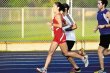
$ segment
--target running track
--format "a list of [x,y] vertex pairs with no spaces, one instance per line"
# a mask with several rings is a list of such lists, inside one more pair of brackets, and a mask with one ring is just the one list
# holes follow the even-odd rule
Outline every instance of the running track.
[[[0,55],[0,73],[39,73],[36,71],[36,67],[42,67],[45,61],[47,54],[47,52],[1,52]],[[51,64],[49,66],[48,73],[69,73],[69,71],[70,71],[72,67],[71,65],[61,53],[62,52],[56,52],[53,57]],[[87,53],[89,56],[89,63],[90,61],[89,67],[85,68],[83,62],[79,59],[75,59],[75,60],[79,66],[80,66],[82,71],[81,73],[92,73],[97,70],[99,69],[99,63],[98,59],[97,52],[93,52],[93,51],[91,52],[87,52]],[[104,60],[105,60],[105,64],[106,72],[109,73],[110,73],[110,56],[106,56]]]

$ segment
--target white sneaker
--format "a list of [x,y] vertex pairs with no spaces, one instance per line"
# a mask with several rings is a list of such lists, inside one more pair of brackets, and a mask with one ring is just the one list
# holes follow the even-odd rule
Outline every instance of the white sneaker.
[[88,55],[85,55],[83,61],[85,65],[85,67],[88,67],[89,63],[88,59]]
[[42,73],[47,73],[47,69],[41,68],[37,68],[36,70]]

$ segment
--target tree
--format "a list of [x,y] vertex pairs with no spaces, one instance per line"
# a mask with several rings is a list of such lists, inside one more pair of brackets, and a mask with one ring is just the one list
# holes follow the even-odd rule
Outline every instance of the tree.
[[[0,7],[51,7],[54,2],[56,1],[60,1],[62,3],[66,2],[66,0],[0,0]],[[73,7],[77,7],[86,8],[90,8],[97,7],[97,0],[73,0]],[[108,6],[108,8],[110,4],[110,0]]]
[[9,0],[0,0],[0,7],[7,7],[7,4]]
[[8,5],[10,7],[26,7],[28,3],[28,0],[9,0]]

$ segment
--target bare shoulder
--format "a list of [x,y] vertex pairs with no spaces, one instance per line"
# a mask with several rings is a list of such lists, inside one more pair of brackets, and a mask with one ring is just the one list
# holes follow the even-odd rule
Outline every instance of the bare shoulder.
[[60,18],[62,16],[59,14],[57,14],[55,18]]
[[106,14],[109,19],[110,17],[110,12],[109,10]]

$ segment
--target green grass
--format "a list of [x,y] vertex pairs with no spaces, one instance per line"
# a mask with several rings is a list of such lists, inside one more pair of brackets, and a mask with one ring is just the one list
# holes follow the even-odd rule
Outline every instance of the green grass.
[[[20,23],[6,24],[5,23],[3,24],[4,23],[0,24],[0,41],[2,42],[6,41],[11,42],[11,41],[18,42],[31,42],[42,41],[40,42],[44,41],[42,42],[47,41],[45,42],[50,41],[52,40],[51,34],[51,30],[50,30],[48,25],[45,23],[40,23],[42,24],[36,23],[25,23],[24,30],[24,38],[21,38],[21,25]],[[96,33],[93,32],[93,30],[97,23],[95,20],[89,21],[91,20],[85,22],[85,37],[82,37],[82,28],[81,21],[77,21],[78,30],[77,28],[76,32],[75,30],[77,39],[79,41],[83,39],[87,41],[95,41],[99,40],[99,34],[98,32]]]
[[22,42],[29,41],[29,42],[33,41],[31,42],[36,41],[48,41],[52,39],[51,36],[51,32],[48,26],[49,25],[43,24],[25,24],[24,29],[24,38],[20,38],[22,37],[21,34],[21,24],[3,24],[5,25],[1,24],[0,27],[0,41],[16,41],[14,42],[19,41],[24,41]]
[[84,28],[85,33],[84,31],[84,37],[82,37],[82,22],[81,21],[77,21],[77,25],[78,27],[76,30],[76,37],[78,41],[82,40],[91,41],[98,41],[99,39],[99,34],[98,30],[95,34],[93,31],[93,30],[96,26],[97,25],[97,21],[93,20],[86,20],[85,23],[85,28],[84,26],[85,30]]

